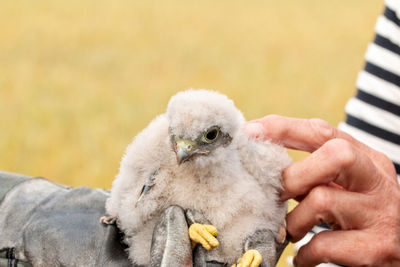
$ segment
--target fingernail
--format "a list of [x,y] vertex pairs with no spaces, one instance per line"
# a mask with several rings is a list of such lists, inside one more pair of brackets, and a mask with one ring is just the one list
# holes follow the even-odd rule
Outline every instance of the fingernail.
[[244,132],[249,136],[257,139],[260,138],[262,138],[265,134],[265,130],[262,124],[257,122],[249,122],[251,123],[247,123],[244,128]]

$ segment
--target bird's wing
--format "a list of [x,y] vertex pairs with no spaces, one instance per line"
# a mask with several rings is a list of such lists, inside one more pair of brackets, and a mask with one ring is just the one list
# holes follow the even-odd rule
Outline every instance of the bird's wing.
[[264,188],[268,187],[281,188],[281,178],[282,170],[292,162],[286,151],[282,146],[266,141],[251,140],[247,136],[242,139],[238,148],[240,155],[242,165],[247,172],[256,179],[259,184]]
[[166,164],[170,158],[174,159],[173,153],[169,144],[168,129],[168,122],[165,115],[161,115],[156,118],[142,131],[138,134],[127,148],[124,156],[121,161],[119,172],[113,183],[111,192],[111,196],[107,201],[107,212],[111,215],[121,215],[121,213],[128,213],[139,199],[148,193],[156,181],[155,177],[159,174],[160,167]]
[[138,199],[135,205],[136,207],[137,205],[149,191],[154,185],[155,183],[156,176],[158,172],[158,170],[152,173],[149,178],[143,186]]

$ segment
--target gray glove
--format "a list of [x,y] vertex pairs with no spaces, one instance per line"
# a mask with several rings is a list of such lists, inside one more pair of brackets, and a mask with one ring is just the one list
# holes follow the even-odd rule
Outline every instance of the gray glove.
[[[84,187],[72,188],[56,184],[42,178],[35,178],[2,172],[0,173],[0,266],[120,266],[132,266],[125,251],[126,247],[122,241],[124,236],[114,224],[108,225],[99,223],[99,218],[105,214],[105,202],[109,195],[108,191]],[[188,236],[188,226],[195,222],[204,224],[209,223],[202,214],[193,210],[185,210],[177,206],[170,206],[160,217],[154,230],[151,251],[151,266],[182,266],[189,265],[206,267],[225,266],[219,259],[217,251],[207,251],[198,245],[192,252],[190,240]],[[264,238],[270,238],[269,233],[251,235],[243,244],[248,247],[257,248],[262,254]],[[274,247],[278,250],[278,258],[286,244]]]

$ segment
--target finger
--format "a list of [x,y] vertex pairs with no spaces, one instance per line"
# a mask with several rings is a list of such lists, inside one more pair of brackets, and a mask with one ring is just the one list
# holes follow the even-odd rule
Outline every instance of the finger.
[[[355,231],[323,231],[314,236],[309,243],[300,248],[294,261],[296,267],[311,266],[315,266],[319,264],[329,262],[349,266],[371,266],[372,259],[377,251],[372,250],[376,247],[370,245],[370,240],[368,241],[367,235],[365,232],[353,230]],[[353,255],[350,258],[349,255]]]
[[214,236],[217,236],[218,234],[217,228],[212,225],[204,225],[205,229],[211,234]]
[[336,138],[344,139],[353,143],[357,143],[357,146],[367,147],[359,142],[348,134],[332,126],[328,123],[320,119],[304,119],[292,118],[276,115],[269,115],[263,118],[251,121],[245,126],[245,132],[251,136],[260,138],[264,140],[268,139],[275,143],[281,144],[288,148],[312,152],[320,147],[329,140]]
[[372,189],[378,184],[377,173],[377,169],[369,157],[348,141],[341,139],[334,139],[329,141],[316,151],[300,162],[296,162],[288,166],[283,172],[283,184],[284,190],[281,195],[281,200],[286,200],[293,197],[300,196],[307,193],[314,187],[318,185],[328,184],[333,182],[350,191],[364,192]]
[[245,126],[244,130],[249,136],[263,140],[270,140],[275,143],[280,144],[288,148],[312,152],[319,148],[326,142],[335,138],[340,138],[348,141],[352,143],[361,150],[373,156],[377,166],[383,166],[386,173],[391,177],[395,174],[395,170],[391,161],[385,154],[381,153],[358,141],[350,135],[332,126],[328,123],[320,119],[304,119],[292,118],[275,115],[268,115],[268,116],[248,122]]
[[286,218],[287,224],[287,230],[291,237],[291,242],[296,242],[305,236],[308,231],[314,226],[324,222],[328,223],[328,225],[334,225],[343,230],[350,229],[360,229],[364,224],[368,223],[366,216],[368,210],[371,205],[369,199],[360,196],[360,194],[346,191],[326,186],[319,186],[314,188],[300,204],[288,214]]
[[264,130],[263,134],[260,131],[260,127],[253,124],[249,126],[254,129],[258,129],[257,135],[261,136],[265,139],[269,139],[273,142],[281,144],[289,148],[311,152],[318,148],[327,141],[334,138],[344,138],[351,137],[328,124],[324,121],[319,119],[302,119],[285,117],[277,115],[270,115],[263,118],[252,121],[248,124],[252,123],[261,124]]

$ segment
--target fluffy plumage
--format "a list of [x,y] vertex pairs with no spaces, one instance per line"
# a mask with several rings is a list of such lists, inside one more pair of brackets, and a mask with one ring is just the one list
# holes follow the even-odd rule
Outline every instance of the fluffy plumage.
[[[227,97],[214,91],[202,90],[188,90],[177,94],[171,98],[166,112],[153,120],[148,127],[138,134],[127,148],[126,153],[122,159],[119,173],[113,184],[111,195],[107,202],[107,213],[119,217],[119,226],[124,231],[129,248],[129,256],[136,264],[148,264],[152,233],[157,218],[165,208],[173,204],[200,211],[218,230],[219,249],[225,262],[232,264],[242,255],[243,240],[258,229],[269,229],[276,234],[285,217],[286,207],[278,202],[278,192],[281,188],[281,171],[289,164],[290,160],[284,148],[266,141],[262,142],[249,139],[243,131],[245,120],[242,114]],[[180,138],[190,140],[199,140],[207,130],[215,126],[219,128],[219,133],[225,140],[208,147],[208,153],[198,153],[178,166],[174,138]],[[143,187],[147,183],[149,187]]]

